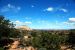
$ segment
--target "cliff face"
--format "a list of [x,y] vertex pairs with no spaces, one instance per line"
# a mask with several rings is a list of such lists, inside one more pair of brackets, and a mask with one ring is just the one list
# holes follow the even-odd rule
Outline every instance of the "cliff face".
[[33,30],[31,28],[25,25],[23,26],[18,26],[17,29],[26,30],[31,31],[29,30]]

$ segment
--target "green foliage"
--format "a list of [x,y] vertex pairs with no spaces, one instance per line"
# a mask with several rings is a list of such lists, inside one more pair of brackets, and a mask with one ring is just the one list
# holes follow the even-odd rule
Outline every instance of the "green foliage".
[[66,35],[62,35],[60,36],[57,34],[51,34],[47,32],[41,32],[39,37],[38,35],[35,37],[33,37],[32,43],[34,47],[42,48],[46,48],[47,50],[51,50],[49,49],[54,50],[59,50],[60,48],[60,46],[58,46],[62,43],[65,43],[68,38]]
[[11,28],[10,32],[9,37],[16,38],[20,36],[20,34],[19,36],[20,31],[14,28]]
[[75,29],[71,29],[69,34],[68,37],[69,38],[68,43],[72,45],[75,45]]
[[[55,32],[51,31],[52,32],[46,31],[38,31],[40,30],[37,31],[33,30],[35,31],[31,31],[31,36],[33,37],[30,41],[34,47],[41,48],[46,48],[48,50],[59,50],[60,48],[60,46],[59,45],[63,43],[67,43],[65,42],[69,39],[70,41],[68,42],[73,44],[73,40],[75,39],[75,35],[74,37],[75,33],[75,30],[70,30],[69,38],[67,35],[66,36],[64,31],[63,33],[61,32],[53,31]],[[28,34],[28,31],[22,31],[21,34],[19,34],[20,32],[21,31],[14,28],[15,25],[8,20],[3,17],[5,16],[0,16],[0,38],[3,37],[10,37],[8,38],[13,37],[20,37],[21,39],[21,35],[23,38],[23,36]],[[61,35],[57,34],[60,33],[61,33]],[[22,38],[22,40],[23,40],[23,39]],[[75,44],[75,41],[74,42]],[[1,50],[1,49],[0,48],[0,50]]]
[[15,35],[16,33],[14,26],[16,26],[14,24],[10,22],[10,20],[3,18],[5,17],[0,15],[0,38],[3,37],[12,37],[17,35]]
[[4,50],[1,46],[0,49],[0,50]]

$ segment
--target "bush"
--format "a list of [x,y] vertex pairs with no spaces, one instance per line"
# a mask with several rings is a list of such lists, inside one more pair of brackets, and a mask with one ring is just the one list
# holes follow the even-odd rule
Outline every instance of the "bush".
[[67,41],[68,37],[67,35],[61,35],[55,34],[51,34],[44,32],[40,33],[40,36],[33,37],[32,42],[33,46],[35,47],[42,48],[46,48],[47,50],[51,50],[49,49],[54,50],[59,50],[60,48],[60,46],[58,46],[62,43],[65,43]]

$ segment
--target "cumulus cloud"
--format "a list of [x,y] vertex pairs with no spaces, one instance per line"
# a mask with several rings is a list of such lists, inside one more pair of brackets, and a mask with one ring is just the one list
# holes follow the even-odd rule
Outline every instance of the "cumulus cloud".
[[28,21],[22,22],[18,20],[12,22],[17,25],[21,25],[32,24],[32,22]]
[[68,12],[68,10],[63,8],[61,9],[60,10],[64,12]]
[[49,7],[43,11],[49,11],[49,12],[54,10],[54,8],[52,7]]
[[69,25],[74,25],[75,23],[75,18],[69,18],[68,21],[62,23]]
[[71,22],[75,22],[75,18],[69,18],[70,23]]
[[10,5],[12,4],[7,4],[7,5],[2,7],[0,10],[2,12],[6,12],[10,11],[17,12],[22,9],[21,8],[20,6]]
[[15,20],[15,24],[21,24],[23,22],[21,22],[17,20],[16,22]]
[[7,7],[10,8],[14,8],[16,7],[10,4],[8,4]]
[[65,22],[63,22],[64,24],[68,26],[72,29],[73,27],[75,30],[75,18],[70,18]]
[[27,21],[24,23],[28,24],[32,24],[32,22]]
[[63,22],[63,24],[70,24],[67,22]]
[[68,10],[64,8],[59,8],[49,7],[43,10],[46,11],[50,12],[55,11],[61,11],[66,13],[67,11],[68,13]]

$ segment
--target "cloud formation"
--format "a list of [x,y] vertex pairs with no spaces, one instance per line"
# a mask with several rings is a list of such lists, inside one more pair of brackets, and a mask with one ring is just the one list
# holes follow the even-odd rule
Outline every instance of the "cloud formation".
[[63,8],[61,9],[60,10],[64,12],[68,12],[68,10]]
[[75,22],[75,18],[69,18],[70,23],[71,22]]
[[28,24],[32,24],[32,22],[27,21],[24,23]]
[[35,5],[31,5],[32,9],[34,6]]
[[43,10],[46,11],[50,12],[55,11],[61,11],[66,13],[67,11],[68,13],[68,10],[64,8],[59,8],[49,7]]
[[15,26],[22,25],[32,24],[32,22],[28,21],[22,22],[18,20],[12,22],[15,24],[17,25]]
[[20,6],[10,5],[12,4],[7,4],[7,5],[2,7],[0,10],[2,12],[6,12],[10,11],[17,12],[22,9],[21,8]]
[[49,7],[43,11],[49,11],[49,12],[54,10],[54,8],[52,7]]
[[69,25],[75,25],[75,18],[69,18],[68,21],[62,23]]
[[69,18],[68,21],[64,22],[63,23],[69,27],[71,28],[69,29],[75,29],[75,18]]

